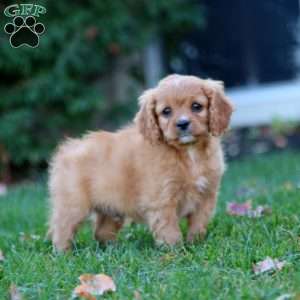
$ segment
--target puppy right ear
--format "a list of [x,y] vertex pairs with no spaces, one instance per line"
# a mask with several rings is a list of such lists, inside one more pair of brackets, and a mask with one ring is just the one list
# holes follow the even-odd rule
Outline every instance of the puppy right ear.
[[140,109],[136,116],[134,121],[137,125],[140,132],[150,143],[154,144],[158,143],[161,139],[162,135],[161,136],[161,131],[158,124],[158,120],[155,111],[156,106],[155,93],[155,89],[146,90],[140,97],[139,100]]
[[209,100],[209,129],[210,133],[214,136],[220,136],[225,132],[229,125],[231,115],[233,111],[233,106],[231,102],[225,95],[224,90],[224,86],[223,82],[208,79],[203,81],[203,85],[204,91],[207,96]]

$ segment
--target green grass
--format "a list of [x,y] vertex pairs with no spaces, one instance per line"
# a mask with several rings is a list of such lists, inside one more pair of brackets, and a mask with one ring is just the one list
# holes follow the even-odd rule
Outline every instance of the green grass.
[[[134,292],[138,291],[143,299],[268,299],[273,299],[285,293],[300,294],[300,187],[300,153],[283,153],[230,163],[222,185],[216,216],[210,225],[207,239],[201,243],[169,249],[156,249],[151,235],[143,225],[134,225],[123,230],[117,243],[102,247],[92,240],[90,227],[86,226],[82,229],[77,237],[74,252],[62,255],[54,254],[50,243],[43,240],[20,239],[20,231],[26,235],[35,234],[44,237],[46,231],[47,199],[45,186],[36,184],[23,185],[13,189],[4,197],[0,197],[0,248],[5,253],[6,259],[0,266],[0,300],[5,299],[11,282],[20,287],[25,299],[70,299],[73,288],[78,284],[78,276],[83,273],[104,273],[112,276],[118,288],[115,293],[105,295],[100,299],[134,299]],[[226,201],[242,201],[252,199],[253,205],[266,204],[272,207],[273,213],[260,219],[253,219],[229,216],[225,213]],[[282,259],[289,263],[279,272],[254,276],[251,265],[267,256]]]

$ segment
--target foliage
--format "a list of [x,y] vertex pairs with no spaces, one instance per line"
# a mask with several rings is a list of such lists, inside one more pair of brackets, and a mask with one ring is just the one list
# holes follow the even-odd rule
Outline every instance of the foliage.
[[[37,20],[45,25],[47,31],[41,36],[40,45],[36,49],[24,47],[13,49],[9,44],[7,35],[2,29],[0,35],[0,146],[5,149],[13,164],[36,164],[46,160],[60,138],[65,135],[73,135],[97,127],[101,119],[105,119],[118,104],[109,103],[100,87],[99,82],[109,73],[116,58],[129,55],[142,49],[151,39],[155,34],[178,36],[189,28],[199,23],[199,7],[195,1],[169,0],[135,1],[131,0],[113,1],[106,0],[72,1],[58,1],[42,0],[38,3],[46,8],[48,12]],[[142,81],[141,68],[137,65],[138,71],[133,76]],[[8,17],[2,17],[0,27],[3,28],[4,24],[11,21]],[[2,11],[12,1],[3,1],[0,7]],[[126,103],[122,107],[125,115],[130,110],[126,107]]]
[[271,126],[272,131],[276,134],[284,134],[282,135],[291,134],[294,130],[295,132],[298,126],[299,128],[299,123],[295,121],[286,121],[281,119],[277,117],[278,118],[273,118]]

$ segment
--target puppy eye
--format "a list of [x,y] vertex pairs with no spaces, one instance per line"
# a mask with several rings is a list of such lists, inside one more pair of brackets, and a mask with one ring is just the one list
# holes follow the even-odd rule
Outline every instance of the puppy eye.
[[200,104],[196,102],[193,102],[191,108],[192,111],[195,112],[200,112],[203,108],[204,107]]
[[169,107],[167,107],[162,110],[162,115],[166,117],[169,117],[171,115],[172,111],[173,110]]

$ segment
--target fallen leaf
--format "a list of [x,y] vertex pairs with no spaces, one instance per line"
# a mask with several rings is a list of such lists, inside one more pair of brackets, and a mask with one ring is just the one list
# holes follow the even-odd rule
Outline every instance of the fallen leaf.
[[251,218],[259,218],[263,216],[263,215],[270,214],[271,212],[271,208],[264,206],[260,205],[258,206],[254,209],[252,209],[252,205],[251,201],[246,201],[248,202],[241,203],[231,202],[227,203],[227,213],[231,215],[240,216],[247,216]]
[[3,252],[0,250],[0,262],[3,262],[5,259]]
[[10,287],[9,293],[10,295],[10,299],[13,300],[22,300],[23,298],[19,290],[16,285],[12,284]]
[[251,201],[246,201],[248,202],[241,203],[231,202],[227,203],[227,211],[230,215],[243,216],[247,215],[251,209],[252,206]]
[[253,270],[255,274],[259,274],[270,271],[281,270],[284,266],[286,263],[286,261],[280,261],[277,259],[273,259],[269,257],[266,258],[266,259],[257,263],[253,266]]
[[89,288],[91,288],[87,285],[83,284],[76,287],[73,292],[73,298],[76,297],[74,298],[80,297],[89,300],[96,300],[96,297],[91,294]]
[[254,218],[258,218],[262,217],[262,216],[267,214],[271,214],[272,210],[270,207],[260,205],[255,208],[257,209],[251,210],[248,212],[248,216]]
[[3,196],[7,194],[7,185],[2,183],[0,183],[0,196]]
[[108,291],[116,291],[116,287],[114,282],[113,282],[112,278],[104,274],[99,274],[95,275],[91,274],[84,274],[79,277],[81,284],[74,289],[73,293],[73,297],[81,297],[88,300],[96,300],[96,296],[101,295]]

